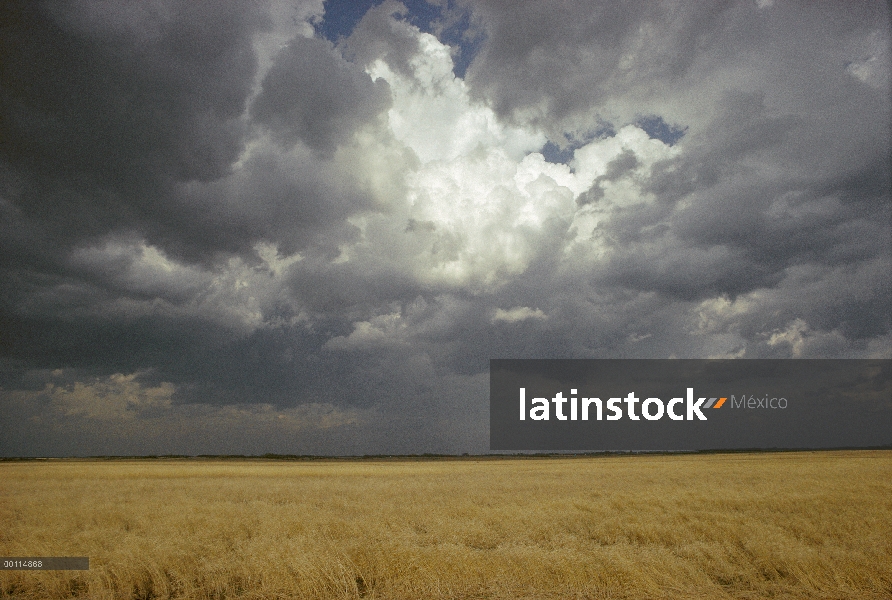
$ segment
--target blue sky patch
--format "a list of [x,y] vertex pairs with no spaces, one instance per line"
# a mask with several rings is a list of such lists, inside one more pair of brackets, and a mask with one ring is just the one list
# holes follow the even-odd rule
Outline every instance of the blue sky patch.
[[567,147],[562,149],[551,141],[548,141],[542,149],[541,152],[547,162],[554,163],[560,163],[567,164],[572,158],[576,147]]
[[568,164],[573,157],[575,150],[597,139],[612,137],[616,135],[616,131],[611,123],[599,119],[597,128],[580,136],[565,131],[564,136],[569,141],[564,149],[553,142],[549,140],[541,150],[541,152],[547,162]]
[[657,139],[670,146],[676,144],[686,133],[688,127],[680,127],[667,124],[661,116],[646,116],[638,119],[635,124],[647,133],[651,139]]
[[322,21],[316,24],[315,28],[318,34],[336,44],[340,39],[347,38],[368,10],[382,3],[383,0],[327,0],[324,5],[325,9]]

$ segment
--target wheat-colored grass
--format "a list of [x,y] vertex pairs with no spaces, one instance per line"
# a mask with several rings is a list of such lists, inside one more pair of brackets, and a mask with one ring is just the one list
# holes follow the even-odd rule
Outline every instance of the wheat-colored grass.
[[603,457],[598,458],[286,462],[185,460],[0,462],[0,556],[90,556],[90,571],[0,571],[0,597],[7,598],[572,598],[801,598],[892,599],[892,451]]

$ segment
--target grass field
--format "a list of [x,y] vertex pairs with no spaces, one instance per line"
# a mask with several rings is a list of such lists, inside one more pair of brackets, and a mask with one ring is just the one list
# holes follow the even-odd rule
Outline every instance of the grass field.
[[609,598],[787,598],[892,599],[892,451],[856,452],[590,457],[583,458],[356,461],[250,461],[176,460],[0,462],[0,556],[90,556],[90,571],[0,571],[0,598]]

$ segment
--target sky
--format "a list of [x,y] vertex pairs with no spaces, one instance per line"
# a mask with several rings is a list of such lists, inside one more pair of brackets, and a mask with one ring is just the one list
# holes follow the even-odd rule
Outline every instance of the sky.
[[68,456],[172,454],[346,454],[483,453],[489,451],[489,360],[495,358],[892,358],[892,202],[890,198],[890,16],[887,2],[492,0],[195,2],[187,0],[43,2],[21,0],[0,7],[0,346],[0,456]]

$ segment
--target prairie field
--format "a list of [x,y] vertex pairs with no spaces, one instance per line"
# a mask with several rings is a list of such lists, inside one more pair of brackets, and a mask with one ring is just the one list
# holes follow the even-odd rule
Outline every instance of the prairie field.
[[568,458],[469,458],[453,460],[55,460],[0,463],[0,556],[90,556],[90,571],[0,571],[0,598],[160,598],[329,599],[516,598],[520,599],[779,598],[892,599],[892,451],[816,452],[684,455],[632,455]]

